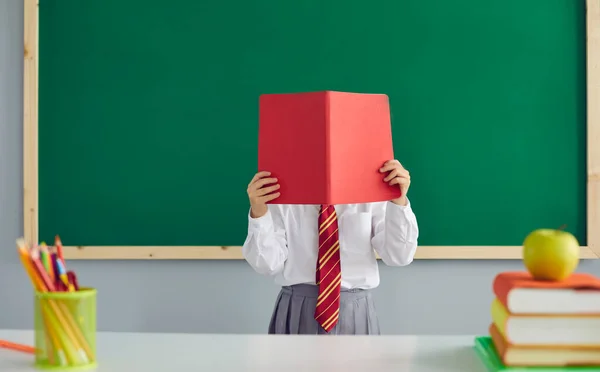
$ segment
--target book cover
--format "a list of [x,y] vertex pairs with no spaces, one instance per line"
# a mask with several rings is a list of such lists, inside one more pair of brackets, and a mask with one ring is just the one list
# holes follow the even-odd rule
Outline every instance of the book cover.
[[279,204],[352,204],[392,200],[401,196],[400,189],[383,182],[384,175],[378,169],[388,160],[394,159],[389,103],[388,97],[383,94],[369,94],[322,91],[317,92],[278,94],[265,94],[260,97],[259,112],[258,171],[270,171],[273,177],[278,177],[281,196],[272,202]]

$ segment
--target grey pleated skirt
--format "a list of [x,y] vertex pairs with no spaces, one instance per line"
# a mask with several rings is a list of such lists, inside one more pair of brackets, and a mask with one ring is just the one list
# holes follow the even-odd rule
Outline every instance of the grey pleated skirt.
[[340,310],[338,324],[328,333],[318,324],[314,317],[318,294],[318,287],[314,285],[304,284],[290,286],[282,287],[277,299],[269,327],[268,334],[324,334],[347,335],[380,335],[380,330],[373,299],[370,290],[355,289],[351,290],[342,290],[340,298]]

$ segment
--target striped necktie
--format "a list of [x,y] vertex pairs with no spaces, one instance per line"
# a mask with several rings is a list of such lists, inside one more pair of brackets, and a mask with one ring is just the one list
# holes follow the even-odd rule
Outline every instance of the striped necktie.
[[318,219],[319,229],[319,241],[318,258],[316,268],[316,282],[319,288],[319,292],[315,314],[315,318],[322,328],[327,332],[334,328],[337,323],[339,316],[340,295],[341,289],[341,276],[340,249],[338,237],[338,225],[336,212],[333,206],[322,205]]

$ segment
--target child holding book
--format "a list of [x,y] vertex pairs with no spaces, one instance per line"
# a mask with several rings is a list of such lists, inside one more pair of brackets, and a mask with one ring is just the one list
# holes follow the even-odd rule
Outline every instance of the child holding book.
[[370,290],[379,285],[379,274],[375,251],[386,264],[392,266],[404,266],[411,263],[417,248],[418,228],[417,221],[407,198],[410,182],[410,173],[396,160],[389,160],[379,170],[385,183],[401,189],[401,197],[387,202],[339,205],[289,205],[267,204],[280,196],[277,180],[267,171],[257,173],[250,182],[247,191],[251,206],[248,218],[248,234],[243,247],[243,255],[256,272],[273,277],[282,288],[277,299],[269,327],[269,334],[380,334],[378,320]]

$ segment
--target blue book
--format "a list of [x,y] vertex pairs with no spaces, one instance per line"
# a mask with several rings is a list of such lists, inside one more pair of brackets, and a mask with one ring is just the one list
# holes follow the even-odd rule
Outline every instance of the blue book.
[[503,364],[497,353],[491,337],[475,337],[475,350],[478,355],[487,368],[489,372],[496,372],[500,371],[513,372],[556,372],[579,371],[583,372],[592,371],[596,371],[600,372],[600,366],[580,366],[558,367],[508,367]]

